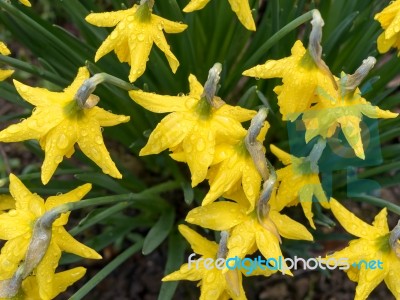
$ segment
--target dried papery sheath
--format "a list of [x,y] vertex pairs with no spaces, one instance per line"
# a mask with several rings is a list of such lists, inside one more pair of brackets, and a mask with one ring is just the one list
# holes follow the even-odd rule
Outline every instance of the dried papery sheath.
[[246,147],[252,158],[257,169],[264,181],[268,180],[268,173],[269,175],[267,163],[263,149],[263,144],[256,139],[259,134],[268,114],[268,108],[261,108],[254,118],[251,121],[250,128],[249,126],[248,132],[245,138]]
[[341,78],[341,85],[343,85],[342,91],[351,92],[355,91],[357,88],[375,65],[376,64],[376,60],[374,57],[370,56],[362,62],[361,66],[356,70],[354,74],[348,75]]
[[154,4],[155,0],[141,0],[140,3],[140,5],[147,4],[150,9],[154,6]]
[[393,229],[390,234],[389,241],[391,247],[394,252],[399,259],[400,259],[400,221],[399,219],[398,223]]
[[326,146],[326,140],[322,138],[319,138],[318,142],[314,145],[311,151],[309,156],[305,159],[310,161],[310,166],[312,173],[314,173],[318,174],[319,172],[318,162]]
[[210,105],[214,107],[218,106],[217,105],[213,100],[215,96],[220,78],[220,74],[222,70],[222,65],[219,63],[215,63],[214,65],[209,71],[208,77],[206,82],[204,86],[204,90],[201,96],[202,98],[205,97]]
[[228,252],[227,243],[229,236],[229,232],[227,231],[221,231],[221,235],[219,245],[218,247],[217,258],[226,258],[227,252]]
[[59,208],[66,207],[65,205],[49,211],[45,213],[42,217],[38,219],[35,223],[32,235],[31,241],[28,248],[24,262],[23,275],[23,279],[30,275],[33,270],[41,261],[46,253],[50,243],[52,236],[52,225],[56,219],[60,217],[61,213]]
[[6,298],[11,298],[15,297],[20,289],[23,278],[23,266],[21,265],[17,270],[13,276],[12,278],[5,280],[0,281],[0,297],[1,299]]
[[309,37],[309,41],[308,50],[316,65],[330,77],[335,87],[337,87],[336,82],[329,68],[326,64],[322,59],[322,48],[321,44],[322,34],[322,29],[324,25],[325,25],[320,13],[317,9],[313,9],[313,18],[311,22],[312,25],[312,29]]

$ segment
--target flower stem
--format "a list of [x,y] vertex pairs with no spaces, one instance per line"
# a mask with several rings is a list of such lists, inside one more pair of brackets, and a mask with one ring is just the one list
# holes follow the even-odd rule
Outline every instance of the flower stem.
[[384,208],[386,207],[388,210],[400,215],[400,206],[397,205],[388,201],[377,197],[366,195],[357,195],[352,197],[355,201],[361,202],[365,202],[373,205],[376,206]]

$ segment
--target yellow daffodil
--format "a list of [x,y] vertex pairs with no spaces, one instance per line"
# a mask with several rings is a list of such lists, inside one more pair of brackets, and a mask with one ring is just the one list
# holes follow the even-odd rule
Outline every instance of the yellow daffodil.
[[[14,71],[12,70],[0,70],[0,81],[2,81],[4,80],[13,74]],[[11,53],[9,49],[7,47],[3,42],[0,42],[0,54],[3,55],[10,55]]]
[[353,91],[347,91],[346,79],[349,75],[342,73],[341,79],[338,82],[338,90],[332,87],[325,89],[319,88],[317,93],[318,103],[308,110],[303,115],[303,119],[306,129],[306,143],[315,137],[319,135],[324,138],[332,137],[335,132],[337,127],[341,127],[347,141],[354,150],[356,156],[362,159],[365,159],[363,144],[361,137],[361,132],[360,123],[364,115],[370,118],[394,118],[399,115],[386,110],[382,110],[378,107],[373,105],[361,96],[361,92],[358,88],[354,87]]
[[[232,11],[236,14],[240,21],[246,29],[250,30],[255,31],[256,29],[255,23],[253,18],[248,0],[228,0],[230,4]],[[207,5],[210,0],[191,0],[183,10],[185,12],[191,12],[202,9]]]
[[27,0],[19,0],[19,2],[26,6],[31,7],[31,3]]
[[74,152],[74,146],[76,142],[84,154],[101,167],[103,172],[118,179],[122,177],[111,158],[103,140],[101,127],[112,126],[129,121],[129,116],[116,115],[96,106],[90,109],[80,108],[74,98],[78,89],[89,76],[88,70],[84,67],[79,69],[78,74],[73,83],[62,92],[51,92],[42,88],[32,88],[17,81],[13,81],[20,96],[36,107],[30,117],[17,124],[12,125],[0,132],[0,142],[14,142],[32,139],[39,140],[42,148],[45,152],[45,158],[42,167],[41,181],[46,185],[62,161],[64,156],[71,157]]
[[14,209],[15,207],[15,201],[13,197],[9,195],[0,195],[0,214],[11,209]]
[[[213,268],[206,268],[205,264],[201,263],[201,260],[209,259],[215,262],[218,257],[219,248],[217,243],[208,240],[186,226],[184,225],[179,225],[179,230],[181,233],[190,244],[194,252],[202,256],[196,260],[199,262],[196,266],[196,262],[187,263],[181,266],[180,270],[174,272],[164,277],[161,281],[172,281],[181,280],[200,281],[201,291],[200,300],[215,299],[226,299],[243,300],[247,299],[242,284],[242,274],[243,270],[230,270],[225,273],[222,269],[218,269],[215,265]],[[256,270],[249,275],[258,275],[269,276],[275,272],[267,269],[265,270]]]
[[289,206],[296,205],[300,202],[305,215],[309,222],[312,228],[316,228],[313,220],[312,205],[314,196],[324,208],[329,208],[329,204],[321,184],[318,173],[312,169],[310,160],[303,157],[296,157],[285,152],[273,145],[270,145],[271,151],[286,167],[277,170],[278,181],[280,182],[276,198],[276,207],[278,211],[282,210],[284,207]]
[[[283,257],[280,247],[280,243],[277,234],[289,239],[299,239],[312,241],[313,237],[304,226],[286,216],[281,214],[272,206],[263,225],[260,224],[256,212],[247,213],[244,207],[236,203],[224,201],[222,202],[215,202],[208,205],[199,207],[194,209],[189,212],[186,218],[187,222],[206,228],[219,231],[224,230],[230,230],[230,237],[228,241],[228,257],[237,257],[241,258],[254,253],[258,248],[265,258],[273,258],[277,261]],[[292,275],[283,261],[280,271],[287,274]]]
[[[253,211],[258,197],[260,193],[261,181],[261,177],[254,163],[252,158],[247,149],[244,140],[246,135],[244,132],[234,145],[225,143],[216,146],[215,154],[213,164],[209,169],[208,176],[210,187],[209,191],[203,200],[202,205],[206,205],[214,201],[221,196],[225,197],[233,193],[239,193],[238,189],[243,190],[246,197],[249,203],[248,207],[248,211]],[[258,138],[262,143],[269,126],[268,122],[265,122],[263,129],[259,135]]]
[[394,0],[396,1],[391,1],[389,5],[379,13],[375,15],[374,19],[378,21],[381,25],[384,30],[384,32],[380,34],[377,41],[378,51],[381,53],[386,53],[391,47],[395,48],[400,49],[400,0]]
[[[16,209],[0,215],[0,239],[7,241],[1,250],[0,259],[0,280],[10,279],[16,271],[21,261],[26,260],[25,256],[33,234],[35,222],[48,211],[60,205],[81,200],[91,190],[91,184],[85,184],[65,194],[54,196],[47,198],[46,203],[40,196],[31,193],[17,177],[12,174],[10,176],[10,193],[14,197]],[[100,259],[100,255],[90,248],[80,243],[76,240],[65,230],[64,226],[68,221],[69,213],[65,213],[55,220],[51,229],[52,230],[50,243],[42,259],[34,271],[39,287],[39,292],[42,299],[50,299],[53,294],[53,287],[54,273],[61,255],[62,250],[71,253],[87,258]]]
[[[53,299],[57,297],[61,293],[65,291],[66,289],[84,276],[86,272],[86,269],[82,267],[77,267],[75,268],[61,272],[55,274],[52,282],[51,292],[48,299]],[[26,278],[22,283],[21,289],[18,295],[17,294],[17,299],[32,300],[41,300],[45,299],[40,296],[39,288],[39,284],[37,280],[36,276],[33,275]]]
[[94,25],[101,27],[116,27],[112,33],[107,38],[96,52],[95,62],[108,53],[114,50],[120,61],[129,63],[131,67],[129,79],[132,83],[145,72],[147,60],[154,42],[160,50],[164,52],[174,74],[179,66],[179,62],[172,52],[165,38],[163,31],[167,33],[180,33],[186,29],[187,25],[167,20],[151,13],[151,9],[146,2],[139,6],[135,5],[129,9],[114,12],[98,13],[92,13],[86,17],[86,21]]
[[391,233],[388,228],[387,219],[387,210],[385,207],[375,218],[372,226],[364,222],[349,211],[334,199],[330,199],[331,209],[335,217],[346,230],[360,239],[350,241],[349,246],[344,249],[326,257],[325,261],[329,263],[328,258],[336,258],[336,262],[343,258],[347,258],[349,269],[346,271],[349,278],[358,283],[356,290],[355,299],[360,300],[366,299],[379,283],[384,280],[387,286],[394,295],[396,299],[400,299],[400,277],[397,275],[400,268],[400,243],[398,238],[393,242],[397,243],[393,249],[390,243]]
[[278,104],[284,120],[289,120],[293,121],[302,113],[310,108],[315,101],[315,93],[317,86],[325,87],[333,84],[332,83],[330,76],[315,63],[309,51],[305,49],[301,41],[297,40],[291,50],[291,56],[278,60],[268,60],[265,64],[256,66],[244,72],[242,75],[265,79],[270,78],[282,78],[283,85],[277,86],[274,90],[278,97]]
[[128,92],[133,100],[148,110],[158,113],[171,113],[164,118],[157,126],[150,136],[148,142],[140,152],[141,155],[157,154],[166,149],[175,150],[179,148],[182,152],[192,174],[192,186],[195,186],[206,178],[207,172],[214,159],[215,149],[216,145],[232,139],[243,134],[244,130],[240,123],[249,120],[255,115],[255,111],[244,109],[237,106],[235,107],[226,104],[218,97],[214,97],[212,101],[216,106],[212,106],[203,95],[203,86],[199,83],[194,75],[189,75],[190,92],[188,96],[165,96],[135,90]]

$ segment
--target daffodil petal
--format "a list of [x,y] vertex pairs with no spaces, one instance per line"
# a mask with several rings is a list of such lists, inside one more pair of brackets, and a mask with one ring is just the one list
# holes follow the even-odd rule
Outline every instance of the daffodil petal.
[[82,278],[85,274],[86,273],[86,269],[82,267],[77,267],[75,268],[54,274],[53,283],[51,299],[55,298],[57,296],[61,293],[63,292],[71,285]]
[[384,270],[373,270],[362,268],[359,273],[359,277],[358,284],[356,288],[355,300],[367,299],[369,295],[378,285],[384,278],[387,272]]
[[111,12],[97,13],[92,13],[87,16],[86,16],[85,20],[89,23],[93,25],[95,25],[99,27],[112,27],[116,26],[119,22],[126,18],[130,15],[133,15],[137,9],[136,5],[130,9]]
[[[130,72],[129,77],[130,82],[133,82],[143,74],[146,68],[147,59],[150,53],[153,43],[152,37],[148,35],[149,34],[145,32],[143,33],[132,34],[129,38],[129,43],[131,46],[135,44],[134,51],[130,50],[130,62],[131,68]],[[143,35],[143,39],[139,38]]]
[[[170,50],[170,47],[167,42],[164,35],[162,33],[156,32],[153,34],[153,38],[154,42],[157,46],[165,55],[167,59],[171,69],[174,74],[179,66],[179,62],[178,60]],[[157,28],[153,30],[158,30],[158,28]]]
[[343,206],[335,199],[331,198],[330,203],[332,211],[336,218],[345,229],[348,232],[355,236],[370,239],[374,239],[384,234],[378,230],[374,227],[364,222],[357,217]]
[[30,240],[31,236],[30,232],[23,235],[8,241],[5,244],[1,249],[0,258],[0,280],[3,280],[11,278],[17,269],[19,264],[24,259]]
[[206,257],[214,257],[216,252],[218,251],[218,244],[212,241],[210,241],[200,235],[189,227],[185,225],[182,224],[177,227],[182,235],[188,241],[191,246],[192,250],[196,253]]
[[196,124],[192,129],[190,133],[183,139],[183,149],[186,155],[187,163],[191,172],[192,186],[193,187],[204,180],[207,174],[207,171],[213,160],[213,156],[215,152],[215,134],[214,132],[207,123],[202,126]]
[[230,233],[230,236],[228,240],[228,247],[229,251],[226,257],[235,257],[244,258],[246,255],[254,253],[252,251],[256,242],[256,233],[254,227],[254,222],[251,218],[250,220],[240,223],[233,228]]
[[138,90],[133,90],[129,92],[130,97],[137,103],[143,107],[147,110],[157,113],[177,112],[186,111],[189,109],[186,106],[186,102],[190,101],[189,97],[183,96],[185,97],[179,96],[167,96],[159,95],[152,93],[148,93]]
[[[81,124],[80,127],[81,133],[79,138],[77,141],[78,144],[83,153],[94,162],[102,169],[103,173],[108,174],[115,178],[122,178],[121,174],[118,170],[115,164],[112,160],[110,155],[104,143],[103,137],[99,123],[95,120],[90,120],[92,121],[85,124],[86,125]],[[83,135],[82,131],[86,131],[87,135]]]
[[46,106],[54,104],[59,104],[61,109],[63,102],[62,100],[64,99],[63,93],[55,92],[51,92],[44,88],[35,87],[31,87],[20,82],[14,79],[13,82],[17,91],[21,97],[31,104],[35,106]]
[[199,299],[200,300],[216,299],[220,299],[221,295],[225,292],[226,286],[225,282],[222,280],[226,280],[225,279],[220,277],[222,277],[222,275],[219,270],[212,270],[204,274],[204,278],[203,280],[200,288],[201,292]]
[[197,79],[195,75],[191,74],[190,73],[188,81],[189,80],[190,93],[189,95],[193,97],[198,97],[202,94],[204,89],[202,85]]
[[77,140],[77,131],[76,122],[65,119],[58,126],[53,128],[46,136],[45,151],[45,158],[42,167],[42,173],[41,175],[43,184],[47,184],[50,179],[68,151],[73,147]]
[[215,202],[205,206],[197,207],[190,211],[185,219],[189,223],[198,225],[202,227],[207,228],[218,231],[227,230],[233,227],[242,222],[247,218],[246,212],[242,207],[235,203],[231,202],[224,201],[222,202]]
[[131,118],[129,116],[119,115],[114,114],[96,106],[87,111],[86,113],[89,118],[95,118],[98,122],[101,127],[105,127],[114,126],[119,124],[128,122]]
[[163,282],[168,281],[186,280],[193,281],[197,281],[201,280],[203,275],[201,270],[196,269],[196,266],[194,262],[191,266],[190,268],[188,264],[186,264],[182,265],[180,269],[170,274],[165,276],[162,280]]
[[152,15],[152,20],[153,18],[154,22],[160,24],[165,32],[168,33],[180,33],[187,29],[187,25],[186,24],[182,24],[178,22],[171,21],[156,15]]
[[159,123],[151,134],[147,143],[140,151],[140,155],[158,154],[168,148],[172,148],[176,146],[182,142],[187,136],[192,129],[194,125],[192,120],[188,119],[186,115],[178,112],[176,112],[168,115]]
[[315,225],[313,221],[312,205],[313,197],[313,191],[314,189],[313,184],[306,184],[300,189],[299,193],[300,203],[303,209],[303,211],[312,228],[316,229]]
[[269,211],[269,216],[277,228],[281,236],[285,238],[299,240],[303,240],[312,241],[313,237],[310,232],[306,228],[306,227],[290,218],[287,216],[273,210]]
[[96,259],[100,259],[102,258],[97,252],[83,244],[82,244],[76,240],[66,231],[64,227],[58,226],[60,227],[53,228],[53,237],[54,241],[59,247],[63,251],[77,255],[85,258]]
[[387,286],[392,293],[394,295],[395,299],[400,299],[400,277],[399,277],[397,272],[400,268],[400,261],[397,256],[393,253],[391,253],[391,257],[390,262],[391,262],[389,271],[384,279]]
[[203,8],[207,5],[210,0],[191,0],[183,9],[184,12],[189,13],[187,12],[192,12],[196,10],[199,10]]
[[11,76],[14,72],[13,70],[0,70],[0,81],[2,81],[6,79]]
[[11,240],[18,237],[30,232],[31,226],[32,220],[33,222],[35,216],[31,213],[27,211],[17,210],[13,210],[9,212],[0,215],[0,240]]
[[250,205],[248,210],[251,211],[254,209],[258,196],[260,192],[261,182],[261,177],[259,173],[255,167],[252,161],[253,160],[248,160],[248,165],[243,168],[242,186],[247,198],[249,201]]
[[270,147],[271,152],[285,165],[287,165],[293,163],[293,156],[288,153],[287,153],[274,145],[271,144]]
[[46,253],[43,258],[38,265],[36,269],[36,277],[39,287],[39,292],[41,299],[50,299],[53,294],[53,287],[52,283],[54,279],[54,274],[61,256],[61,251],[57,244],[52,239]]
[[256,27],[254,21],[249,4],[248,0],[228,0],[230,4],[232,9],[236,14],[238,17],[240,21],[246,29],[254,31],[256,30]]
[[88,69],[85,67],[80,67],[76,76],[70,86],[66,87],[64,90],[64,97],[66,97],[70,101],[75,98],[74,97],[79,88],[82,86],[85,80],[89,79],[90,74]]
[[387,233],[389,233],[389,231],[387,219],[387,208],[383,208],[375,217],[373,222],[372,225],[376,228],[380,230],[381,230],[382,234]]

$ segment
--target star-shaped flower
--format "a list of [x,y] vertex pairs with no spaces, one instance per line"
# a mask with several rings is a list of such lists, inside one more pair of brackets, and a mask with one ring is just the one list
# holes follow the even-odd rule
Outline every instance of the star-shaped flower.
[[270,78],[282,78],[283,85],[277,86],[274,90],[278,97],[278,103],[283,119],[293,121],[302,113],[308,110],[315,101],[315,94],[317,86],[324,87],[332,85],[331,77],[315,63],[309,51],[305,49],[301,41],[297,40],[291,50],[291,56],[278,60],[268,60],[265,64],[256,66],[243,72],[243,75],[248,76],[265,79]]
[[[360,238],[349,242],[349,246],[344,249],[326,257],[325,261],[329,263],[328,258],[336,258],[336,262],[340,261],[339,258],[348,258],[348,263],[350,267],[346,272],[350,279],[358,283],[356,290],[355,299],[360,300],[366,299],[379,283],[384,280],[387,286],[394,295],[396,299],[400,299],[400,278],[397,273],[400,268],[400,244],[399,240],[395,241],[397,244],[397,256],[390,243],[390,237],[391,233],[388,228],[387,219],[387,210],[385,207],[375,218],[372,226],[364,222],[349,211],[333,198],[330,202],[332,212],[341,225],[351,234]],[[374,260],[375,264],[374,268],[367,268],[365,264],[359,262],[363,260],[368,263]]]
[[345,90],[346,87],[344,83],[348,75],[343,73],[338,83],[338,89],[331,87],[327,87],[327,89],[319,88],[317,93],[318,103],[308,110],[303,115],[303,119],[306,129],[306,142],[308,143],[310,140],[319,135],[324,138],[332,137],[335,132],[337,127],[341,127],[347,141],[354,150],[357,157],[365,159],[363,144],[361,137],[361,132],[360,123],[364,115],[370,118],[394,118],[399,115],[386,110],[382,110],[378,107],[373,105],[361,96],[360,90],[356,88],[351,93]]
[[400,49],[400,0],[390,1],[390,4],[379,13],[375,15],[374,19],[378,21],[381,25],[384,30],[384,32],[379,35],[377,42],[378,51],[381,53],[386,53],[391,47],[395,48]]
[[[200,281],[201,291],[200,299],[226,299],[243,300],[247,299],[242,284],[242,272],[236,270],[230,270],[226,272],[215,267],[207,269],[204,264],[200,263],[196,267],[196,262],[194,262],[190,265],[187,263],[181,266],[180,270],[174,272],[164,277],[162,281],[188,280],[193,281]],[[218,257],[218,244],[208,240],[197,233],[185,225],[179,225],[179,230],[181,233],[190,244],[193,251],[201,256],[198,260],[212,259],[215,263]],[[275,272],[267,269],[265,271],[257,270],[249,275],[258,275],[269,276]]]
[[66,289],[84,276],[86,272],[86,269],[82,267],[78,267],[61,272],[55,274],[52,282],[51,283],[51,293],[48,298],[44,298],[40,295],[39,284],[37,280],[37,276],[33,275],[26,278],[22,283],[21,289],[17,297],[22,297],[17,299],[32,300],[40,300],[53,299],[57,297],[61,293],[65,291]]
[[[230,4],[232,10],[237,16],[244,27],[249,30],[255,31],[256,29],[255,23],[253,18],[248,0],[228,0]],[[185,12],[191,12],[202,9],[207,5],[210,0],[191,0],[183,10]]]
[[141,6],[135,5],[129,9],[112,12],[100,13],[92,13],[86,17],[86,21],[94,25],[101,27],[116,27],[99,48],[96,53],[95,62],[108,53],[114,50],[120,61],[129,63],[131,67],[129,79],[132,83],[145,72],[147,60],[154,42],[160,50],[164,52],[174,74],[179,66],[179,62],[172,52],[165,38],[163,31],[167,33],[180,33],[186,29],[187,25],[167,20],[151,13],[148,3],[143,3]]
[[[283,256],[280,247],[279,235],[289,239],[297,239],[312,241],[313,237],[303,225],[280,213],[272,206],[264,223],[260,225],[256,211],[247,214],[246,208],[236,203],[223,201],[221,202],[215,202],[205,206],[198,207],[190,211],[186,218],[187,222],[217,231],[230,230],[230,236],[228,242],[228,257],[236,257],[243,258],[247,255],[253,254],[257,249],[262,253],[265,258],[273,258],[277,261]],[[291,274],[283,260],[281,272],[291,275]]]
[[[40,196],[31,193],[17,177],[12,174],[10,176],[10,193],[14,197],[16,209],[0,215],[0,239],[7,241],[1,250],[0,259],[0,280],[5,280],[11,278],[16,271],[19,265],[25,258],[26,253],[32,237],[35,221],[42,216],[48,211],[62,204],[81,200],[91,190],[91,184],[85,184],[67,193],[57,196],[52,196],[46,199],[46,203]],[[100,259],[100,255],[90,248],[82,244],[76,240],[65,230],[64,226],[68,221],[69,213],[65,213],[55,220],[52,226],[52,233],[49,246],[41,261],[34,270],[39,287],[40,294],[43,299],[48,299],[53,293],[52,283],[54,279],[54,273],[61,255],[62,250],[71,253],[87,258]]]
[[45,158],[42,167],[41,181],[46,185],[65,156],[70,158],[74,152],[74,146],[76,142],[84,154],[101,167],[103,172],[118,179],[122,177],[111,158],[103,140],[101,127],[112,126],[129,121],[129,116],[116,115],[96,106],[89,109],[81,109],[74,99],[76,92],[85,80],[89,78],[89,71],[84,67],[79,69],[78,74],[73,83],[62,92],[51,92],[42,88],[33,88],[16,81],[14,83],[19,94],[27,101],[36,106],[31,116],[19,123],[12,125],[0,132],[0,142],[14,142],[32,139],[39,140],[42,148],[45,152]]
[[271,152],[287,167],[277,170],[278,181],[280,182],[276,198],[276,207],[278,211],[282,210],[284,207],[289,206],[296,205],[300,203],[305,214],[312,228],[316,228],[313,220],[312,205],[314,196],[324,208],[329,209],[329,204],[320,181],[318,172],[315,172],[311,166],[310,160],[305,157],[296,157],[285,152],[273,145],[270,146]]
[[[244,132],[234,144],[224,143],[216,146],[215,154],[213,164],[210,168],[207,176],[209,180],[210,187],[209,191],[203,200],[202,205],[206,205],[214,201],[220,197],[240,193],[238,190],[243,190],[245,197],[249,203],[248,207],[248,211],[253,211],[258,197],[260,193],[261,181],[261,177],[250,154],[246,148],[245,141],[246,132]],[[269,126],[268,122],[266,122],[258,137],[259,141],[263,142]]]
[[250,120],[257,112],[234,106],[226,105],[218,96],[213,98],[216,107],[210,105],[205,97],[202,96],[203,92],[203,86],[199,83],[194,75],[189,75],[190,92],[188,96],[164,96],[132,89],[129,93],[132,99],[147,110],[158,113],[171,113],[164,118],[157,126],[150,136],[148,142],[140,152],[141,155],[157,154],[166,149],[175,150],[179,148],[184,154],[184,159],[187,163],[190,169],[192,176],[192,186],[195,186],[206,178],[207,172],[209,167],[213,162],[216,146],[221,143],[235,139],[236,136],[241,135],[245,132],[240,123]]
[[[13,74],[14,71],[12,70],[0,70],[0,81],[2,81],[4,80]],[[3,55],[10,55],[11,53],[9,49],[7,47],[3,42],[0,42],[0,54]]]

